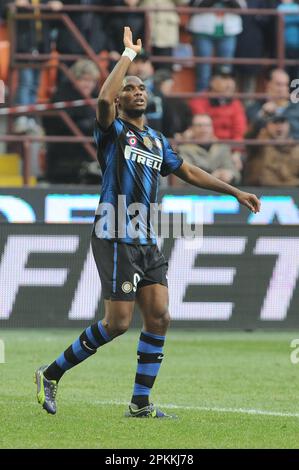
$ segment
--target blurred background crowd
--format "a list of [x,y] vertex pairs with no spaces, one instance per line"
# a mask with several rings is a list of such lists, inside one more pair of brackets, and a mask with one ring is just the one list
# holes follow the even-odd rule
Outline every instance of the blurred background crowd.
[[[144,50],[131,64],[129,73],[140,77],[146,84],[149,94],[149,103],[146,115],[147,124],[164,133],[183,158],[229,183],[259,186],[297,186],[299,182],[299,108],[296,91],[299,84],[299,2],[287,0],[52,0],[0,0],[0,78],[5,82],[6,106],[29,106],[40,103],[70,102],[84,99],[84,104],[61,108],[64,113],[40,113],[31,108],[1,117],[0,132],[15,135],[64,136],[92,136],[95,116],[94,101],[104,80],[123,51],[123,26],[130,25],[135,37],[143,39]],[[92,143],[64,143],[62,139],[56,142],[32,144],[31,173],[38,184],[99,184],[100,172],[95,157],[95,150]],[[2,145],[0,152],[4,155],[14,154],[14,144]],[[113,7],[126,7],[121,12],[117,10],[92,11],[92,6]],[[241,15],[233,9],[260,10],[261,14]],[[283,29],[277,15],[268,14],[263,10],[276,10],[283,13]],[[30,19],[14,19],[16,13],[32,14]],[[73,31],[61,19],[62,13],[72,21]],[[81,10],[65,10],[66,6],[82,6]],[[193,7],[191,11],[177,9],[177,7]],[[145,6],[151,9],[148,15],[143,14]],[[182,184],[172,178],[171,184]],[[285,58],[293,63],[285,65]]]

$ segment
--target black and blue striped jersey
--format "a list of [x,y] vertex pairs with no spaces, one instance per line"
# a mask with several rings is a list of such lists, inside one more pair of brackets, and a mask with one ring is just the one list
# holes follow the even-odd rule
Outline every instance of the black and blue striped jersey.
[[98,238],[106,238],[126,243],[149,244],[155,244],[156,240],[150,216],[154,206],[157,202],[160,175],[166,176],[178,169],[183,161],[171,147],[168,141],[162,134],[147,126],[143,131],[127,121],[117,118],[108,129],[104,130],[96,123],[94,136],[97,147],[97,153],[103,176],[101,195],[95,218],[94,233]]

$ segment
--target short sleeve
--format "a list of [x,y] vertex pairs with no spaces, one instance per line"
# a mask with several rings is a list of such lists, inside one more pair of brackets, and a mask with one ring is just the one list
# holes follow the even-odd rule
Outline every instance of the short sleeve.
[[164,177],[174,172],[182,165],[183,161],[183,160],[172,148],[170,144],[166,138],[162,135],[163,150],[163,162],[161,168],[161,175]]
[[119,119],[115,119],[111,125],[106,129],[102,128],[96,118],[95,122],[94,133],[94,138],[95,144],[99,147],[103,141],[104,137],[108,137],[117,138],[122,130],[123,126],[123,125]]

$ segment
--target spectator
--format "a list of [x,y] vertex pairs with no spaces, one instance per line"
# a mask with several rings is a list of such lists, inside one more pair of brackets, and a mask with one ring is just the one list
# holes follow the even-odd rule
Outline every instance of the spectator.
[[0,4],[0,99],[2,104],[3,93],[5,90],[3,89],[4,85],[1,81],[2,79],[5,83],[7,81],[9,72],[10,52],[10,45],[8,39],[8,28],[6,23],[8,10],[8,4],[11,3],[9,0],[3,0]]
[[285,116],[273,116],[269,117],[265,123],[265,127],[261,129],[258,136],[258,140],[269,139],[273,139],[275,142],[269,145],[249,148],[247,161],[245,165],[244,174],[244,183],[248,185],[263,186],[299,186],[299,145],[286,145],[280,144],[280,140],[286,140],[290,139],[290,124]]
[[[107,25],[106,29],[107,39],[107,49],[112,53],[111,57],[118,61],[120,55],[123,51],[123,32],[124,26],[129,26],[134,33],[134,36],[144,41],[144,14],[142,13],[128,11],[128,13],[114,13],[107,15]],[[104,2],[106,6],[126,6],[129,8],[135,8],[140,6],[140,0],[109,0]]]
[[6,21],[7,13],[7,7],[9,3],[12,3],[11,0],[2,0],[0,4],[0,26],[2,22]]
[[[150,14],[150,24],[152,51],[153,55],[164,56],[173,56],[173,49],[179,44],[179,29],[180,19],[174,8],[178,6],[187,4],[190,0],[141,0],[140,6],[145,7],[150,7],[155,8],[155,11]],[[172,69],[172,63],[158,63],[155,66],[156,69],[163,68],[167,68]],[[159,11],[162,7],[171,8],[175,11]]]
[[[266,54],[265,27],[268,27],[269,23],[273,17],[261,15],[244,15],[242,19],[243,23],[243,31],[238,37],[236,53],[236,57],[245,58],[263,58]],[[261,70],[261,65],[253,64],[236,65],[236,71],[238,74],[239,81],[243,92],[255,92],[257,77]],[[247,0],[247,5],[249,9],[264,9],[269,8],[269,0]]]
[[210,115],[213,121],[216,137],[219,139],[238,140],[242,140],[247,128],[247,121],[245,111],[241,102],[233,97],[236,87],[235,79],[230,74],[219,74],[213,76],[210,83],[209,91],[219,94],[219,98],[196,98],[191,100],[190,104],[193,114],[206,114]]
[[[199,57],[212,57],[215,49],[217,57],[226,58],[234,58],[237,41],[237,35],[242,32],[242,18],[238,15],[224,12],[220,14],[208,13],[193,14],[188,25],[188,30],[192,33],[195,55]],[[215,7],[223,9],[228,8],[246,8],[246,0],[190,0],[190,6],[201,7]],[[212,66],[208,63],[196,65],[196,87],[199,92],[207,89],[211,76]],[[227,65],[227,70],[232,71],[232,66]]]
[[240,172],[236,167],[233,160],[231,150],[229,145],[217,143],[217,138],[214,132],[212,118],[206,114],[199,114],[193,116],[191,127],[186,132],[182,137],[194,140],[199,140],[200,144],[183,143],[178,145],[178,153],[189,163],[193,164],[210,173],[223,181],[229,183],[238,184],[240,181]]
[[[31,5],[34,6],[35,19],[26,21],[22,20],[17,22],[16,49],[18,53],[29,53],[35,56],[41,53],[50,53],[50,27],[48,21],[41,21],[39,17],[40,13],[39,5],[33,0],[16,0],[15,3],[20,13],[28,12],[30,11],[23,9]],[[23,67],[19,72],[18,86],[15,99],[16,104],[24,105],[35,104],[37,97],[37,93],[39,84],[40,70],[36,68]],[[39,0],[39,4],[48,5],[52,10],[57,11],[64,5],[59,1],[55,1]]]
[[172,91],[174,82],[171,71],[163,69],[159,69],[154,76],[154,88],[153,92],[156,99],[160,98],[161,102],[162,113],[160,125],[156,129],[160,130],[167,137],[172,137],[177,133],[182,133],[190,126],[192,118],[192,111],[186,102],[180,98],[172,97],[170,95]]
[[[96,54],[106,49],[106,38],[105,27],[106,19],[104,14],[87,11],[83,12],[68,12],[67,14],[77,27],[90,46]],[[57,50],[62,54],[83,54],[84,51],[69,29],[60,21],[58,25]],[[106,2],[103,0],[63,0],[63,4],[66,6],[70,5],[95,6],[103,6]]]
[[[277,40],[277,32],[278,24],[276,16],[270,15],[269,20],[264,26],[264,36],[266,52],[266,57],[271,58],[277,58],[277,49],[278,45]],[[267,0],[267,9],[276,9],[281,0]]]
[[153,91],[154,82],[153,84],[154,68],[152,63],[151,63],[149,54],[144,50],[139,54],[138,54],[129,67],[128,71],[128,75],[135,75],[142,79],[146,86],[148,90]]
[[127,75],[135,75],[142,79],[146,86],[148,94],[148,106],[145,114],[148,125],[163,132],[167,137],[171,137],[177,132],[183,132],[189,125],[191,120],[192,114],[190,107],[182,100],[169,97],[173,84],[173,76],[171,71],[167,69],[160,69],[155,73],[153,66],[147,53],[144,51],[138,55],[130,65]]
[[263,126],[265,122],[265,119],[274,114],[283,115],[289,121],[291,128],[291,134],[294,139],[299,140],[299,109],[298,105],[290,101],[289,81],[289,76],[283,69],[275,69],[271,71],[266,88],[266,92],[268,95],[268,100],[256,102],[247,109],[247,114],[248,118],[251,123],[250,130],[250,136],[255,137]]
[[[71,144],[52,143],[47,146],[46,161],[46,179],[51,183],[71,183],[75,184],[80,182],[80,172],[84,166],[84,162],[93,162],[92,158],[83,145]],[[86,97],[97,96],[92,94],[99,79],[99,73],[95,64],[89,60],[83,59],[77,62],[71,67],[71,71],[77,79],[76,83]],[[92,135],[94,126],[94,109],[88,105],[80,107],[68,108],[65,110],[84,135],[88,136]],[[47,135],[73,135],[70,130],[59,117],[48,117],[44,119],[44,127]],[[82,94],[70,83],[63,82],[58,88],[56,93],[53,98],[53,102],[82,99]]]
[[[284,16],[285,26],[285,54],[288,59],[293,59],[298,60],[299,56],[299,5],[291,0],[281,0],[281,3],[278,7],[278,11],[285,13],[291,12],[292,13],[297,12],[298,14],[286,15]],[[298,65],[288,67],[288,71],[290,76],[291,81],[294,79],[299,77],[299,69]]]

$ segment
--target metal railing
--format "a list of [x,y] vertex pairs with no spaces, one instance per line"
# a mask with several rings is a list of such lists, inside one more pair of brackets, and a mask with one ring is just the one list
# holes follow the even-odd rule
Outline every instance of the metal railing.
[[[298,15],[298,12],[282,12],[275,9],[248,9],[226,8],[227,9],[213,8],[177,7],[174,10],[180,15],[191,15],[197,13],[230,13],[237,14],[241,16],[272,16],[277,18],[277,58],[272,59],[262,58],[241,58],[227,59],[218,57],[204,58],[200,58],[195,56],[181,59],[167,56],[151,56],[151,60],[154,62],[166,61],[178,63],[190,62],[197,63],[217,63],[246,64],[275,65],[282,68],[286,65],[296,65],[299,61],[286,59],[285,54],[285,44],[284,37],[285,21],[284,19],[285,15]],[[42,20],[57,20],[62,21],[80,44],[82,48],[91,59],[98,63],[98,58],[67,13],[78,13],[87,11],[106,14],[112,13],[116,14],[129,13],[140,13],[144,14],[145,24],[145,37],[144,46],[147,51],[151,52],[152,48],[151,39],[151,28],[150,15],[157,11],[157,7],[116,7],[65,5],[59,12],[51,13],[43,13],[50,10],[49,6],[40,4],[39,9],[41,13],[39,18]],[[31,13],[18,13],[14,4],[9,4],[10,18],[10,27],[13,32],[16,20],[25,20],[37,18]],[[23,59],[28,59],[31,54],[17,54],[14,58]],[[158,12],[173,12],[174,9],[161,6]],[[63,60],[74,60],[75,55],[62,56]],[[35,9],[33,6],[21,7],[29,12]],[[41,54],[39,60],[48,59],[49,55]],[[11,38],[12,44],[15,45],[13,36]]]
[[[24,186],[28,186],[30,179],[31,145],[34,143],[52,143],[71,144],[75,143],[92,146],[94,142],[93,138],[89,137],[75,136],[48,136],[14,135],[8,135],[4,136],[0,136],[0,142],[9,143],[20,144],[20,155],[23,163],[22,170],[23,182]],[[270,140],[262,139],[264,140],[245,139],[241,141],[229,140],[222,140],[218,139],[217,144],[225,144],[230,146],[242,148],[249,147],[256,147],[268,145],[282,146],[289,145],[293,146],[298,145],[299,147],[299,141],[293,140]],[[180,145],[186,143],[203,144],[199,140],[189,139],[177,141],[174,139],[168,139],[174,144]],[[171,186],[174,180],[171,174],[168,178],[169,183]],[[93,147],[94,153],[96,149]]]
[[[185,64],[209,63],[214,64],[251,65],[276,66],[280,68],[291,65],[299,65],[299,61],[286,59],[284,35],[285,24],[284,17],[285,13],[270,9],[225,9],[225,13],[233,13],[243,16],[248,15],[271,16],[275,17],[277,21],[276,39],[277,49],[277,58],[235,58],[231,59],[215,57],[203,58],[194,56],[185,58],[152,55],[150,14],[158,10],[152,7],[142,8],[85,6],[65,6],[58,12],[49,12],[48,5],[39,5],[40,13],[39,19],[47,21],[52,20],[61,21],[80,45],[88,58],[95,62],[101,72],[102,70],[101,61],[108,59],[98,57],[91,48],[68,14],[90,11],[96,13],[110,13],[119,14],[131,12],[144,13],[145,23],[145,33],[144,48],[151,53],[150,60],[154,63],[162,62],[166,63]],[[35,68],[48,67],[54,66],[47,63],[53,56],[49,54],[39,54],[35,57],[31,54],[17,53],[16,48],[16,21],[23,21],[37,18],[32,13],[34,6],[21,7],[29,12],[23,13],[18,12],[14,4],[10,4],[8,21],[11,47],[9,84],[11,84],[12,72],[15,68],[29,67]],[[80,143],[89,148],[89,152],[95,159],[95,150],[92,146],[93,141],[92,137],[85,137],[76,132],[75,128],[69,120],[68,127],[73,129],[75,136],[45,136],[41,137],[26,135],[14,135],[0,136],[0,141],[8,143],[12,142],[19,143],[22,147],[23,173],[24,185],[28,185],[30,174],[30,163],[31,143],[36,142],[45,143],[49,142],[66,143]],[[299,141],[288,140],[279,142],[266,140],[254,141],[249,139],[240,141],[219,141],[217,142],[237,146],[283,145],[290,144],[299,146]],[[84,98],[88,98],[76,86],[76,80],[65,63],[79,59],[83,55],[69,54],[59,54],[59,60],[58,67],[61,72],[68,77]],[[212,8],[176,7],[175,11],[180,15],[190,15],[196,13],[223,13],[224,9]],[[235,93],[233,97],[241,99],[253,99],[260,100],[267,99],[267,93]],[[176,93],[171,96],[187,99],[200,96],[214,97],[219,95],[212,93],[203,92],[195,93]],[[172,8],[160,7],[158,11],[173,12]],[[94,100],[89,100],[90,107],[95,105]],[[61,117],[64,111],[59,111]],[[288,15],[297,13],[287,12]],[[191,141],[195,143],[201,142]]]
[[[244,16],[274,16],[277,20],[277,29],[276,33],[277,58],[239,58],[199,57],[195,56],[183,58],[168,56],[159,56],[151,55],[150,58],[153,63],[173,63],[182,65],[203,63],[220,64],[276,66],[280,68],[293,65],[299,65],[299,60],[286,59],[284,34],[285,22],[285,15],[296,15],[298,12],[281,12],[274,9],[236,9],[225,9],[225,13],[232,13]],[[157,8],[149,7],[137,7],[133,8],[123,7],[115,7],[66,5],[58,12],[52,13],[48,5],[39,5],[39,19],[47,21],[53,20],[61,21],[84,51],[85,55],[94,62],[103,73],[102,62],[107,61],[107,57],[98,57],[92,49],[68,14],[90,11],[90,12],[107,14],[112,13],[117,14],[128,13],[143,13],[145,21],[144,35],[145,39],[144,46],[147,51],[151,52],[152,48],[151,39],[151,26],[150,15],[158,10]],[[28,10],[28,13],[20,13],[14,4],[9,4],[9,30],[11,49],[9,73],[9,88],[11,88],[12,69],[30,67],[34,68],[53,67],[48,61],[52,58],[52,54],[43,54],[33,55],[29,53],[16,53],[16,28],[17,22],[36,18],[33,12],[35,7],[31,5],[22,7],[22,11]],[[74,61],[82,57],[82,55],[70,54],[59,54],[58,68],[72,83],[85,98],[84,93],[76,85],[76,81],[69,69],[65,66],[65,62]],[[223,13],[224,9],[213,8],[176,7],[175,11],[180,15],[190,15],[196,13]],[[241,94],[237,95],[242,99],[260,99],[254,94]],[[173,8],[159,7],[160,12],[174,12]],[[189,94],[189,98],[199,95],[195,93],[193,95]]]

